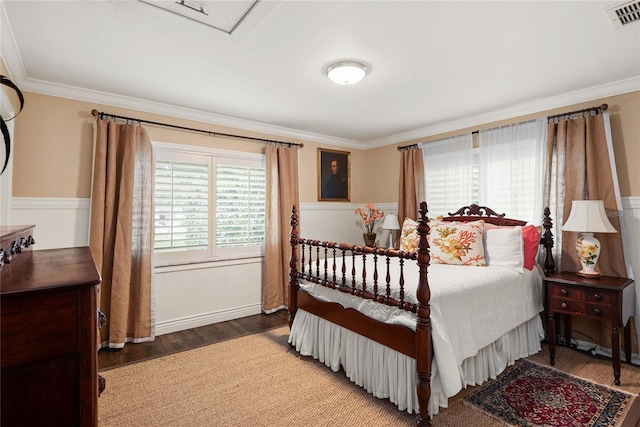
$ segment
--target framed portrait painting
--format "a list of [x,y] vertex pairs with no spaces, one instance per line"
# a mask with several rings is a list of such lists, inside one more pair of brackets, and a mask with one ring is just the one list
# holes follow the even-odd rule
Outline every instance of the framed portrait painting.
[[318,201],[350,201],[350,152],[331,150],[318,148]]

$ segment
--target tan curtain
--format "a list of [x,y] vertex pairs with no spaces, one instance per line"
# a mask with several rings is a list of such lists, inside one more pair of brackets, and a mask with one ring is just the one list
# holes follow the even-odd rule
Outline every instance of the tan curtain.
[[291,229],[290,224],[291,211],[294,204],[299,211],[298,148],[268,144],[265,149],[266,157],[267,190],[266,199],[266,224],[264,270],[264,278],[262,310],[266,313],[270,313],[287,308],[288,298],[289,265],[291,250],[289,242]]
[[[621,207],[616,200],[617,188],[617,180],[612,169],[614,162],[607,140],[608,124],[603,114],[572,119],[563,119],[548,124],[547,161],[545,184],[545,202],[555,214],[556,270],[578,272],[581,267],[576,252],[575,243],[578,236],[573,232],[562,232],[560,228],[569,215],[573,200],[603,200],[608,219],[619,233],[598,233],[597,238],[601,241],[602,250],[597,266],[601,274],[608,276],[627,277],[627,272],[623,248],[620,218]],[[604,323],[581,318],[573,318],[574,337],[578,340],[592,342],[607,348],[611,347],[611,326]],[[637,352],[637,339],[633,333],[632,346]]]
[[102,276],[99,294],[100,309],[106,316],[107,322],[100,330],[101,345],[120,349],[127,342],[139,342],[152,340],[154,335],[151,301],[153,218],[152,202],[153,186],[152,149],[150,141],[144,128],[129,124],[124,125],[101,119],[97,121],[91,206],[90,236],[89,243],[92,255]]
[[[603,200],[610,221],[619,233],[601,233],[597,236],[603,247],[597,266],[602,275],[611,276],[626,277],[626,271],[617,201],[615,196],[614,181],[606,138],[603,114],[569,120],[563,120],[549,124],[550,138],[556,137],[559,152],[564,152],[564,181],[562,199],[562,224],[569,215],[573,200]],[[578,271],[581,267],[575,248],[576,234],[566,232],[562,240],[561,271]]]
[[400,160],[399,185],[398,200],[398,217],[401,227],[404,219],[408,217],[415,220],[418,218],[419,205],[425,198],[424,175],[424,168],[421,150],[417,146],[400,150],[401,159]]

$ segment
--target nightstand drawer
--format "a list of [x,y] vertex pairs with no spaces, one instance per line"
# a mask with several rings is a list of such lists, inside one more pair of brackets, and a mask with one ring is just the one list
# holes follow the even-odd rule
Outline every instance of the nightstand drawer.
[[610,319],[612,314],[611,307],[610,305],[602,304],[594,304],[584,301],[565,298],[555,295],[552,300],[552,305],[553,311],[568,314],[578,315],[599,318],[603,318]]
[[607,304],[611,304],[611,295],[609,292],[605,292],[589,289],[580,289],[568,286],[558,285],[549,285],[549,291],[552,295],[570,299]]

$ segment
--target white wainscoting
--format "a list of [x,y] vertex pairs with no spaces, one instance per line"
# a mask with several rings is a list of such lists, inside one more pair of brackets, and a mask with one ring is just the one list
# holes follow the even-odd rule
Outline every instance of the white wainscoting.
[[[360,220],[360,216],[355,214],[355,208],[364,209],[365,204],[351,203],[320,202],[318,203],[302,203],[300,207],[300,216],[301,220],[299,226],[300,234],[302,238],[364,245],[363,234],[364,230]],[[377,240],[380,246],[388,246],[389,238],[389,232],[381,228],[382,223],[376,226]],[[387,214],[397,214],[397,203],[376,203],[375,206],[381,209]]]
[[[260,313],[261,309],[261,292],[263,276],[263,265],[261,257],[249,259],[171,267],[157,267],[155,278],[155,313],[156,335],[159,335]],[[12,198],[11,216],[13,224],[36,224],[34,234],[37,242],[34,250],[88,245],[89,216],[90,204],[89,199],[37,198]],[[363,244],[362,227],[354,211],[358,207],[363,208],[365,204],[321,202],[300,204],[300,235],[305,238]],[[623,198],[624,216],[630,247],[630,257],[635,278],[640,276],[640,197]],[[396,212],[396,203],[375,204],[388,214]],[[388,244],[388,232],[378,228],[378,240],[381,246]]]
[[34,236],[36,244],[33,248],[37,250],[68,247],[88,246],[90,207],[90,199],[86,198],[21,198],[13,197],[11,203],[11,223],[18,225],[35,225]]
[[155,269],[154,285],[155,293],[155,315],[156,335],[164,334],[257,314],[261,312],[261,296],[263,273],[263,258],[258,258],[168,267],[159,267]]

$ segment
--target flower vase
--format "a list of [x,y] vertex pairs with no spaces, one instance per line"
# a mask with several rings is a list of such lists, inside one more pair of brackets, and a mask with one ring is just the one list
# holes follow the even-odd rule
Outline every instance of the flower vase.
[[372,232],[370,233],[363,233],[363,236],[366,247],[367,246],[373,247],[375,245],[376,237],[376,233]]

